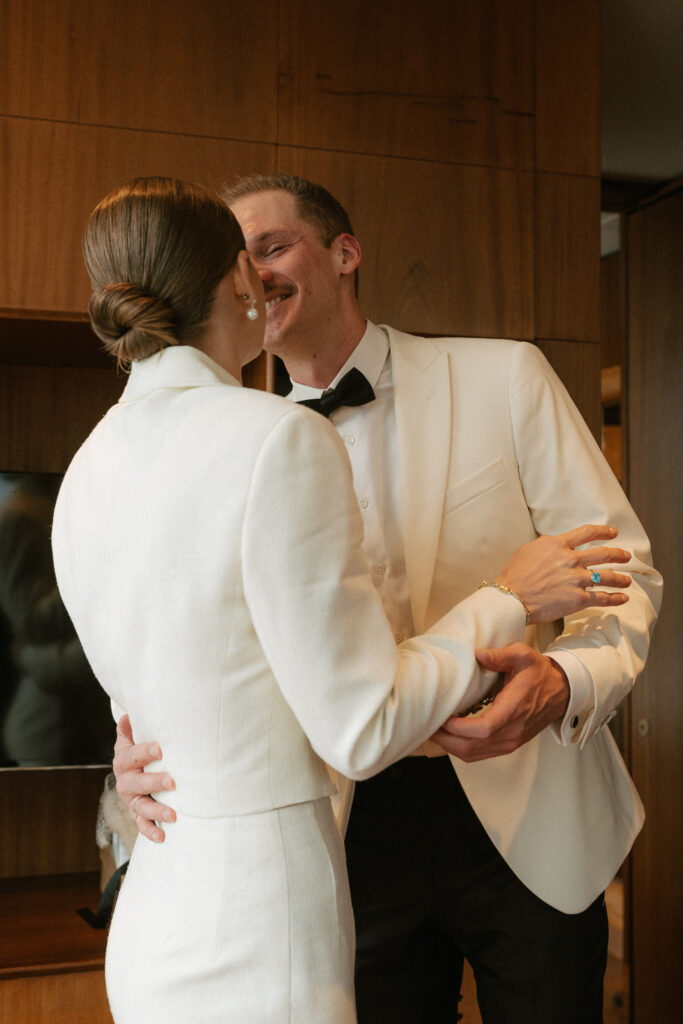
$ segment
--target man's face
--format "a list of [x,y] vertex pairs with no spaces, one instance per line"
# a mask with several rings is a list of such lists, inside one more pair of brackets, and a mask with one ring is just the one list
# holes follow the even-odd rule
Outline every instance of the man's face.
[[263,282],[267,308],[264,348],[286,359],[287,351],[315,351],[323,336],[325,329],[338,315],[341,290],[341,278],[334,252],[335,242],[330,249],[324,246],[315,226],[298,216],[294,197],[281,189],[245,195],[234,201],[231,207],[243,230],[249,255]]

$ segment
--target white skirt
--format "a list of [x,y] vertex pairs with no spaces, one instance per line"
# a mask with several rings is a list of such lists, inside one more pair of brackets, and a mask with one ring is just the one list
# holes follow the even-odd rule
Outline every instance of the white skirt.
[[183,817],[166,828],[166,841],[159,845],[139,838],[116,907],[105,958],[107,990],[115,1024],[356,1024],[353,985],[354,932],[343,846],[333,820],[329,798],[259,814],[213,819]]

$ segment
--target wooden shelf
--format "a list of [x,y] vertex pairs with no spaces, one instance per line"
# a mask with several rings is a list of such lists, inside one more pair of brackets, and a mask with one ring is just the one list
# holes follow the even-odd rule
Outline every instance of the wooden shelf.
[[0,933],[0,980],[43,975],[99,970],[103,968],[107,934],[107,929],[93,929],[76,913],[81,907],[89,907],[95,912],[100,897],[98,872],[5,879],[0,880],[0,918],[3,923]]
[[0,309],[0,364],[32,366],[59,366],[113,369],[113,360],[105,353],[99,340],[94,334],[85,314],[40,313]]

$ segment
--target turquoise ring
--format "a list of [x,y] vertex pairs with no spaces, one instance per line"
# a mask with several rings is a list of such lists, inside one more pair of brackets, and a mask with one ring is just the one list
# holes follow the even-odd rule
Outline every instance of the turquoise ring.
[[591,572],[591,579],[592,583],[596,585],[601,582],[601,576],[598,570]]

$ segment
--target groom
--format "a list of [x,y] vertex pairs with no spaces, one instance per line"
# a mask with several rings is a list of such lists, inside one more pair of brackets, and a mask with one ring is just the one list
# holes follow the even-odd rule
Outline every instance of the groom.
[[[250,256],[261,277],[267,300],[265,349],[281,357],[291,377],[293,400],[313,401],[354,367],[362,372],[375,393],[369,404],[339,407],[330,417],[347,446],[365,526],[365,551],[397,642],[424,629],[486,579],[492,579],[513,550],[540,533],[560,533],[586,521],[618,526],[620,544],[632,551],[630,602],[617,609],[588,608],[551,627],[529,628],[527,644],[487,653],[484,664],[506,674],[506,684],[480,716],[453,720],[424,748],[365,783],[342,785],[342,819],[357,931],[357,995],[359,1024],[445,1024],[456,1019],[463,956],[472,963],[484,1022],[601,1022],[607,928],[603,895],[643,823],[642,807],[606,726],[643,666],[660,598],[661,578],[652,568],[647,538],[563,387],[536,348],[524,343],[478,339],[423,339],[367,322],[359,309],[354,284],[362,253],[345,212],[327,191],[302,179],[284,176],[244,179],[225,196],[243,228]],[[119,789],[134,808],[142,833],[155,840],[164,838],[151,819],[172,820],[173,813],[143,795],[171,787],[170,779],[138,771],[158,756],[156,744],[135,745],[123,722],[115,760]]]

